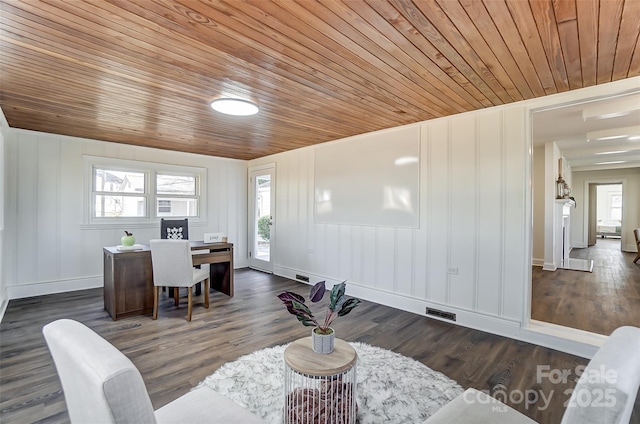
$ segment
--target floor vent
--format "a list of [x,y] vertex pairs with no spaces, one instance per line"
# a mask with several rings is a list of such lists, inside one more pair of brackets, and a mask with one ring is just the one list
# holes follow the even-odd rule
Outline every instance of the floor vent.
[[429,315],[453,321],[456,321],[456,314],[449,312],[447,312],[427,307],[426,310],[426,314]]
[[296,279],[300,281],[309,282],[309,277],[304,275],[296,274]]

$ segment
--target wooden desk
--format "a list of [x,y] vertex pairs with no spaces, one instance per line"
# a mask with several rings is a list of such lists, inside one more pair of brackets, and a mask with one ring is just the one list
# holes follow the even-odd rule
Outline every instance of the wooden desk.
[[[104,285],[104,307],[114,320],[137,315],[151,314],[153,309],[153,275],[150,249],[148,245],[143,245],[141,250],[123,252],[118,250],[116,246],[103,247]],[[234,296],[234,284],[233,243],[205,243],[201,241],[191,241],[191,249],[198,252],[193,255],[193,265],[210,264],[210,286],[214,289],[230,296]]]

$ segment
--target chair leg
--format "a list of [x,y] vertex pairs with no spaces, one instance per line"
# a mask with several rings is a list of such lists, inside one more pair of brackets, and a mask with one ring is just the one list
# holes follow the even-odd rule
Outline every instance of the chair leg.
[[160,286],[154,286],[154,297],[153,316],[153,320],[156,320],[157,318],[158,313],[159,291]]
[[637,255],[633,262],[635,264],[639,259],[640,261],[640,247]]
[[192,306],[193,288],[191,287],[187,287],[188,291],[188,321],[190,322],[192,318]]
[[210,302],[209,295],[209,280],[208,278],[203,281],[203,288],[205,295],[205,307],[208,308],[209,308],[209,300]]
[[179,289],[178,287],[174,287],[174,304],[177,308],[179,304]]

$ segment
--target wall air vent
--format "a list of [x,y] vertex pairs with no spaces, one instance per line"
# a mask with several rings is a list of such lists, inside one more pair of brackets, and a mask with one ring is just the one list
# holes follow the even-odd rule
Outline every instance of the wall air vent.
[[426,310],[426,314],[428,315],[437,317],[453,321],[456,321],[456,314],[435,309],[427,307]]
[[309,277],[304,275],[296,274],[296,279],[300,281],[309,282]]

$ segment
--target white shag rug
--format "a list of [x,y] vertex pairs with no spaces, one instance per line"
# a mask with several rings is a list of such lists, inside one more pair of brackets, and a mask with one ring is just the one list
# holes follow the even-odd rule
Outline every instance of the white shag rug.
[[[417,361],[394,352],[362,343],[350,343],[358,353],[357,372],[357,384],[358,422],[362,424],[420,423],[463,392],[463,388],[455,381]],[[197,388],[205,385],[229,398],[269,423],[282,423],[284,403],[284,351],[287,345],[282,345],[257,351],[225,364],[199,384]]]

